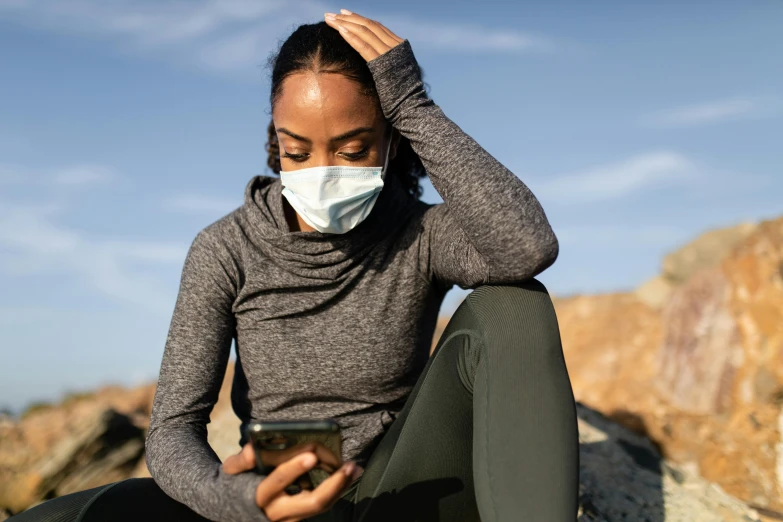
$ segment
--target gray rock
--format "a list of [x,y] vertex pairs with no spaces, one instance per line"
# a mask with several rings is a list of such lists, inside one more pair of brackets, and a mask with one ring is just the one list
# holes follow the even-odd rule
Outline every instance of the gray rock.
[[655,522],[751,522],[760,520],[758,513],[739,500],[722,491],[719,487],[664,459],[649,440],[622,427],[595,411],[579,403],[577,405],[580,445],[580,495],[579,522],[615,522],[620,521]]

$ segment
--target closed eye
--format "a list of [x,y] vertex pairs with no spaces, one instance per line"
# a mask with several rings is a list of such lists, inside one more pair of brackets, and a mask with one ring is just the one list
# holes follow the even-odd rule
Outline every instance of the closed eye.
[[285,153],[280,157],[291,159],[294,161],[299,162],[305,161],[307,158],[307,154],[304,153],[300,154],[295,154]]
[[355,160],[363,158],[367,156],[369,152],[369,146],[366,147],[360,151],[355,153],[350,153],[344,152],[339,154],[341,154],[346,157],[350,159]]
[[[368,146],[358,152],[354,153],[343,152],[339,153],[341,155],[345,157],[350,160],[358,160],[363,158],[367,156],[369,152],[370,147]],[[303,162],[308,158],[309,154],[307,153],[294,154],[290,153],[285,153],[280,156],[284,158],[290,159],[296,162]]]

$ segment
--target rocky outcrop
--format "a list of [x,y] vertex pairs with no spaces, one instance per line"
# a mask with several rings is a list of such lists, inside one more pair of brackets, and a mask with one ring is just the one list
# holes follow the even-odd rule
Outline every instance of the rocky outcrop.
[[742,241],[756,231],[757,225],[753,223],[744,223],[731,227],[711,230],[702,234],[689,243],[664,257],[662,264],[662,276],[668,281],[676,285],[686,282],[695,274],[716,266]]
[[722,486],[729,493],[783,520],[783,292],[783,219],[708,233],[666,258],[661,279],[671,288],[655,299],[636,292],[557,299],[556,304],[567,364],[577,398],[635,431],[649,436],[673,462]]
[[687,281],[695,274],[718,265],[731,251],[738,244],[756,230],[757,225],[752,223],[744,223],[733,227],[708,231],[681,248],[676,250],[665,256],[662,263],[662,272],[636,289],[634,293],[640,300],[653,307],[658,308],[666,303],[672,291],[679,285]]
[[[638,520],[682,522],[705,521],[751,522],[764,520],[756,511],[712,484],[671,462],[664,460],[649,439],[622,427],[611,419],[583,405],[577,404],[580,446],[580,489],[579,522],[609,522],[625,520]],[[0,491],[0,509],[8,508],[8,513],[21,511],[46,499],[134,476],[148,476],[142,455],[143,429],[135,425],[128,416],[93,398],[81,402],[78,408],[69,407],[68,415],[73,418],[66,431],[57,433],[59,441],[52,449],[33,458],[19,435],[30,430],[32,424],[39,426],[64,413],[55,407],[39,412],[12,426],[6,424],[4,433],[17,441],[8,446],[6,438],[0,439],[0,460],[4,474]],[[232,371],[230,367],[208,429],[210,444],[222,460],[238,451],[239,422],[231,410],[229,396]],[[25,467],[9,459],[14,450],[27,454]]]
[[[569,374],[578,400],[580,443],[580,521],[648,520],[653,521],[783,521],[783,218],[724,234],[707,234],[698,246],[688,245],[671,256],[657,282],[634,292],[555,299]],[[110,386],[62,404],[39,408],[21,420],[0,418],[0,518],[52,497],[133,476],[149,476],[142,453],[155,386],[151,384],[131,390]],[[229,395],[234,368],[230,365],[208,427],[209,443],[222,460],[239,450],[239,422],[232,412]]]
[[580,489],[579,522],[645,521],[654,522],[746,522],[764,520],[758,512],[739,500],[730,496],[719,487],[669,461],[663,459],[650,440],[622,427],[613,421],[581,404],[577,404],[580,446]]
[[[29,447],[21,437],[28,426],[21,425],[5,430],[0,448],[0,506],[16,512],[44,500],[87,489],[126,478],[144,452],[143,430],[132,423],[130,418],[112,409],[100,407],[77,411],[75,417],[69,420],[67,430],[59,432],[52,445],[41,454],[35,455],[29,451]],[[40,417],[53,417],[41,413]],[[14,453],[21,448],[20,454]]]

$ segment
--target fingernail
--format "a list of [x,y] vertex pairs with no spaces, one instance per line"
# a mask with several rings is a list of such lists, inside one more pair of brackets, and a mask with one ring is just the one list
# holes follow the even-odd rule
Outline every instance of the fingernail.
[[352,12],[347,10],[348,9],[342,9],[340,10],[342,14],[350,15],[353,14]]
[[355,463],[353,462],[349,462],[345,464],[343,468],[343,472],[347,477],[351,477],[355,469]]
[[325,15],[324,15],[327,20],[333,20],[336,18],[336,14],[332,13],[325,13]]
[[313,466],[316,462],[317,458],[314,454],[309,454],[304,457],[303,457],[301,462],[302,462],[303,467],[307,468]]

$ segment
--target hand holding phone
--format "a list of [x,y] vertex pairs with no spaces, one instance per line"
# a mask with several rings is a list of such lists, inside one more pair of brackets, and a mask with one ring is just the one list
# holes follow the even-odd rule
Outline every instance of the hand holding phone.
[[[292,446],[284,447],[280,441],[271,440],[270,443],[281,449],[259,449],[253,446],[253,442],[248,442],[238,454],[229,457],[222,463],[225,473],[236,474],[259,468],[258,462],[259,456],[264,469],[271,470],[259,485],[256,491],[256,504],[272,522],[300,520],[328,511],[337,501],[346,488],[360,477],[364,469],[350,461],[341,464],[339,457],[321,441],[306,440]],[[318,473],[327,473],[327,478],[319,481],[316,474],[316,479],[319,483],[313,490],[303,486],[302,481],[309,478],[314,470]],[[291,494],[292,485],[298,489],[298,494]]]
[[314,489],[341,465],[342,438],[339,424],[332,419],[322,419],[318,420],[254,421],[245,426],[245,435],[254,448],[258,470],[266,476],[280,463],[303,451],[313,451],[319,459],[315,467],[302,475],[287,490],[291,493],[297,493],[303,489]]

